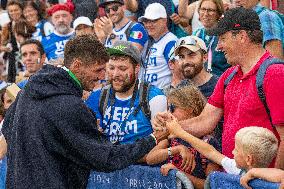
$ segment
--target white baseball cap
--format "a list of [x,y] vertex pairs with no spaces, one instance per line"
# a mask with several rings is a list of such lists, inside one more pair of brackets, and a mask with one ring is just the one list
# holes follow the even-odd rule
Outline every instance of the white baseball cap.
[[149,4],[145,10],[145,12],[144,16],[139,17],[138,20],[140,22],[144,22],[142,21],[146,19],[151,20],[155,20],[161,18],[167,18],[167,15],[165,7],[159,3],[151,3],[153,4]]
[[82,16],[77,18],[76,18],[74,22],[73,23],[73,28],[76,29],[76,27],[82,24],[85,25],[92,27],[93,25],[93,24],[89,18],[87,17]]

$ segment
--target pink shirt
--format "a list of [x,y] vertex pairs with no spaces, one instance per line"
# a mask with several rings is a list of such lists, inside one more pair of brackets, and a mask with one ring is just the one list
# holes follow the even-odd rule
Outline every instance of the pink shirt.
[[[227,70],[220,78],[211,97],[209,98],[208,103],[216,107],[224,109],[224,120],[222,140],[222,150],[224,155],[230,158],[233,158],[232,152],[234,148],[234,137],[237,131],[248,126],[258,126],[266,128],[274,132],[274,133],[279,139],[279,135],[272,127],[263,104],[258,95],[256,85],[256,74],[260,66],[264,60],[271,56],[270,52],[266,52],[252,69],[247,74],[243,75],[242,71],[238,65]],[[270,110],[273,124],[276,125],[284,123],[284,65],[278,65],[273,65],[268,68],[265,76],[263,85],[267,103]],[[226,92],[224,95],[224,81],[236,67],[238,67],[238,71],[234,77],[229,83],[226,88]]]

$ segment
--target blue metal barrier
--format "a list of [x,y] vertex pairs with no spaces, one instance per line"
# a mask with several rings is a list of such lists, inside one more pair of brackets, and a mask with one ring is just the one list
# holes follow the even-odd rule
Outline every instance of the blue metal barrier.
[[126,189],[131,188],[142,189],[146,188],[161,189],[180,189],[182,184],[184,188],[188,189],[193,188],[191,183],[186,176],[182,173],[175,170],[170,171],[168,176],[162,176],[160,172],[160,168],[158,167],[143,166],[137,165],[132,165],[127,168],[113,172],[109,173],[104,173],[95,171],[90,174],[89,181],[87,189]]
[[[243,189],[243,188],[240,184],[240,177],[239,175],[235,175],[229,174],[222,172],[214,172],[209,175],[210,189]],[[280,184],[279,183],[275,183],[269,182],[259,179],[255,179],[251,181],[250,180],[249,185],[254,189],[278,189]]]

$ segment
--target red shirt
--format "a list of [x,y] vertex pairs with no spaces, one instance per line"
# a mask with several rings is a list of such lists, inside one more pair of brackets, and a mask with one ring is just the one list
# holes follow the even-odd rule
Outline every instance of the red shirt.
[[[260,66],[264,60],[271,56],[267,51],[252,69],[248,73],[244,75],[239,65],[228,69],[220,78],[211,97],[208,101],[208,103],[216,107],[223,109],[224,113],[224,120],[222,140],[222,151],[224,155],[233,158],[232,152],[234,148],[234,140],[236,132],[245,127],[250,126],[258,126],[266,128],[274,132],[279,140],[279,135],[272,127],[263,104],[258,95],[256,85],[256,74]],[[283,124],[284,122],[284,65],[278,65],[271,65],[267,70],[263,83],[264,92],[266,96],[266,101],[271,113],[272,121],[274,125]],[[226,91],[224,95],[224,82],[226,79],[237,66],[238,70],[236,74],[226,87]]]

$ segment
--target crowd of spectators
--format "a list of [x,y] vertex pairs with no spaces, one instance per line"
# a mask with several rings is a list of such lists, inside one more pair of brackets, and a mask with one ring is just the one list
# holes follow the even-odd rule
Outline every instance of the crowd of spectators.
[[[170,169],[183,170],[196,188],[203,188],[206,183],[205,179],[212,171],[225,169],[228,173],[244,175],[241,180],[241,184],[246,187],[249,179],[259,177],[275,182],[284,182],[283,172],[284,166],[284,104],[278,100],[284,97],[283,88],[284,71],[284,15],[276,11],[281,5],[280,1],[274,0],[124,0],[8,0],[1,1],[0,16],[0,66],[1,120],[3,121],[11,99],[5,88],[15,82],[20,89],[25,88],[30,78],[46,65],[66,68],[65,49],[66,43],[77,36],[94,36],[100,44],[108,48],[109,62],[96,73],[88,75],[91,88],[84,91],[82,99],[88,107],[96,114],[98,130],[111,142],[126,144],[147,136],[156,130],[168,129],[172,135],[166,140],[161,141],[152,151],[138,161],[149,165],[164,163],[161,169],[162,174],[166,176]],[[256,83],[258,71],[263,63],[272,57],[283,63],[271,66],[261,84],[261,88],[265,94],[264,103],[260,99]],[[266,140],[275,145],[264,163],[257,162],[258,156],[265,157]],[[1,132],[0,141],[0,158],[4,157],[8,146]],[[272,178],[264,173],[269,166],[276,176]],[[255,152],[245,146],[260,146],[261,150]],[[255,140],[243,141],[254,136]],[[265,128],[259,131],[256,126]],[[77,49],[68,50],[76,52]]]

